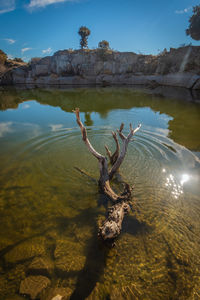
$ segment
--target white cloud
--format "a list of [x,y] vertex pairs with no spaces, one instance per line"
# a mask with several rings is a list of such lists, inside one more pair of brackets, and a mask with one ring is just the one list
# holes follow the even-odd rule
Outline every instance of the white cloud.
[[46,54],[50,54],[52,52],[52,48],[50,47],[41,51],[43,52],[41,53]]
[[185,8],[182,10],[176,10],[175,13],[178,14],[182,14],[187,13],[192,10],[192,9],[191,5],[190,7]]
[[0,0],[0,14],[1,14],[13,11],[14,9],[15,11],[15,0]]
[[45,7],[45,6],[57,3],[65,2],[74,1],[72,0],[30,0],[30,4],[29,2],[28,8],[32,9],[41,7]]
[[21,51],[23,53],[32,49],[33,48],[27,48],[29,47],[25,48],[22,48]]
[[14,58],[11,54],[7,54],[8,58],[9,59],[13,59]]
[[13,44],[17,41],[16,40],[8,38],[3,39],[8,42],[9,44]]
[[12,122],[1,122],[0,125],[0,137],[2,137],[6,134],[10,132],[12,132],[11,125],[12,127]]

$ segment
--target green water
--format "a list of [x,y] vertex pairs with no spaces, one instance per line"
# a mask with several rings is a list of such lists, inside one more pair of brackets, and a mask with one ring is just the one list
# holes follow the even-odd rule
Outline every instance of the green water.
[[[187,102],[182,96],[166,98],[162,95],[129,88],[113,88],[45,89],[0,89],[0,271],[0,299],[12,300],[29,299],[29,296],[19,296],[20,283],[29,276],[46,275],[51,282],[37,299],[49,299],[47,294],[55,288],[64,289],[69,299],[189,299],[200,299],[200,133],[200,102]],[[98,224],[105,218],[107,205],[98,191],[97,181],[99,176],[98,163],[87,150],[83,142],[72,111],[77,106],[81,111],[81,118],[87,128],[90,141],[99,152],[105,154],[104,144],[114,151],[111,131],[118,129],[122,121],[125,125],[124,133],[127,135],[130,121],[134,126],[142,122],[142,127],[129,145],[127,156],[120,169],[120,173],[128,183],[135,186],[132,201],[132,211],[124,220],[122,232],[113,249],[105,247],[97,237]],[[40,258],[46,262],[47,268],[32,268],[31,264]],[[94,180],[78,172],[74,167],[84,169]],[[114,181],[115,189],[119,188]]]

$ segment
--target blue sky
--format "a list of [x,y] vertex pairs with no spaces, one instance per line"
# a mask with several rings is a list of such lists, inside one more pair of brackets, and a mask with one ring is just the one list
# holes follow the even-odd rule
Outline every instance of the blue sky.
[[32,57],[38,57],[50,55],[59,50],[71,48],[75,49],[79,49],[79,37],[77,33],[79,27],[83,25],[88,27],[91,31],[88,41],[89,48],[96,48],[99,41],[104,39],[109,41],[111,48],[120,51],[132,51],[137,53],[152,54],[157,54],[165,48],[178,47],[182,44],[192,43],[194,45],[200,45],[200,42],[193,40],[185,34],[185,30],[188,26],[188,22],[189,18],[192,14],[192,6],[199,5],[199,0],[134,0],[25,0],[0,0],[0,48],[12,57],[21,57],[28,61]]

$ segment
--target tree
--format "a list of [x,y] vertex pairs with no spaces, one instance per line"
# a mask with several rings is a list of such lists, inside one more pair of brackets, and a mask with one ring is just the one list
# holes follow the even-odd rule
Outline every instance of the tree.
[[190,17],[189,22],[190,24],[188,29],[186,29],[186,34],[191,36],[192,39],[196,40],[200,40],[200,5],[198,6],[193,7],[193,15]]
[[88,36],[89,36],[91,32],[90,31],[87,27],[83,26],[82,25],[79,29],[78,33],[81,37],[80,42],[81,49],[89,47],[88,46],[88,41],[87,43]]
[[3,64],[4,65],[7,59],[7,57],[6,53],[1,50],[0,51],[0,64]]
[[19,62],[25,62],[20,58],[15,57],[14,60],[14,61]]
[[109,49],[109,42],[105,40],[101,40],[103,41],[99,42],[98,47],[101,49],[105,49],[105,50]]

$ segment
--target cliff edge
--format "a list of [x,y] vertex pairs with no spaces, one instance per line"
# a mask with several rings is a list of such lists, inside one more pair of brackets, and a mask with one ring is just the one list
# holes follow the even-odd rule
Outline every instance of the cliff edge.
[[157,56],[137,54],[130,52],[118,52],[110,50],[94,49],[96,50],[64,50],[56,52],[53,56],[49,56],[42,58],[32,59],[30,63],[26,65],[13,68],[2,75],[1,80],[1,85],[29,84],[40,85],[116,85],[145,85],[152,86],[163,85],[184,87],[192,89],[200,89],[200,46],[187,46],[176,49],[172,48],[167,52],[166,50]]

